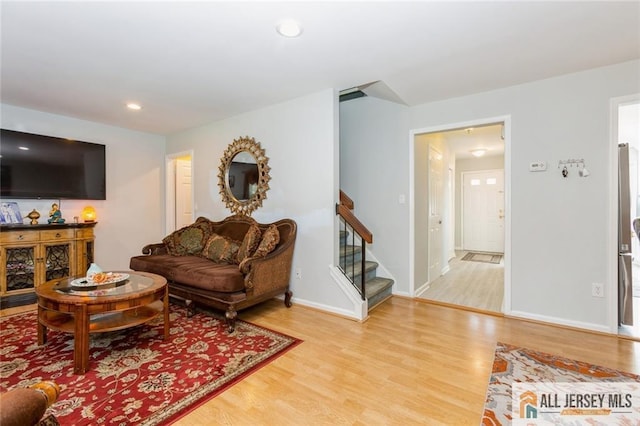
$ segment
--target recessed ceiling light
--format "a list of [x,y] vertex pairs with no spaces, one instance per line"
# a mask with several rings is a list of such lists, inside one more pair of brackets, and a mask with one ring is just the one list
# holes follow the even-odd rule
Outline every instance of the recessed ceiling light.
[[302,32],[302,28],[300,24],[294,20],[288,19],[279,22],[276,27],[277,32],[284,37],[290,38],[294,38],[300,36]]
[[480,157],[484,155],[485,154],[487,150],[485,149],[475,149],[470,151],[472,155],[476,157]]
[[140,105],[136,103],[130,102],[131,103],[127,103],[126,105],[128,109],[137,111],[142,109],[141,105]]
[[27,147],[23,146],[19,146],[20,151],[21,150],[27,151],[30,149]]

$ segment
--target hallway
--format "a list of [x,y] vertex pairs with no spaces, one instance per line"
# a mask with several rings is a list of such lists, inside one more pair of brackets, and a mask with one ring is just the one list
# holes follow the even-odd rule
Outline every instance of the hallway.
[[467,251],[456,251],[456,257],[449,261],[450,271],[433,281],[426,291],[421,294],[418,298],[459,305],[482,310],[496,312],[502,312],[502,308],[504,292],[504,258],[497,264],[461,260]]

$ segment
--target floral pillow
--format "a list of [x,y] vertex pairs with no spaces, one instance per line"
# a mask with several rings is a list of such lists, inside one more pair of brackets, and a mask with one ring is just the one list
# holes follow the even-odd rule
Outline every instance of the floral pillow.
[[202,252],[202,256],[216,263],[223,264],[231,264],[236,263],[237,255],[241,243],[230,238],[213,233],[207,242]]
[[275,249],[280,239],[279,231],[276,225],[272,224],[263,232],[262,238],[258,247],[254,253],[253,253],[252,257],[257,258],[265,256]]
[[240,271],[244,274],[248,273],[250,269],[250,261],[258,258],[262,258],[274,250],[279,242],[280,238],[279,232],[276,225],[272,224],[266,229],[262,235],[262,238],[258,247],[253,254],[240,262],[239,267]]
[[194,224],[182,228],[173,232],[162,240],[170,254],[175,256],[196,255],[200,255],[211,234],[211,229],[209,221],[203,218],[199,218]]
[[252,256],[252,255],[258,247],[260,243],[262,232],[256,224],[252,224],[249,228],[239,248],[237,255],[237,264],[241,263],[245,259]]

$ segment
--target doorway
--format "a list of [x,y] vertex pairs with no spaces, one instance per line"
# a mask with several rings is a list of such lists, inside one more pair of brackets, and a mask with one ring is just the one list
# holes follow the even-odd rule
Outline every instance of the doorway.
[[[618,334],[640,339],[640,244],[638,240],[638,234],[633,229],[633,222],[640,214],[640,170],[638,166],[638,160],[640,149],[640,94],[615,100],[612,106],[614,118],[614,140],[618,158],[617,166],[614,170],[617,176],[618,187],[615,195],[626,194],[626,202],[619,201],[615,204],[618,210],[616,216],[616,228],[626,235],[621,238],[617,231],[618,240],[615,245],[618,258],[616,262],[618,266],[616,280],[615,302],[617,315]],[[629,242],[630,264],[624,265],[623,259],[629,257],[620,244]],[[625,271],[630,271],[630,288],[626,285],[625,280],[629,279]],[[620,148],[618,144],[626,144],[625,148]]]
[[[499,118],[412,131],[412,171],[411,175],[412,201],[412,214],[410,220],[411,238],[411,289],[415,297],[479,310],[506,312],[510,309],[509,238],[510,229],[509,210],[509,166],[510,117]],[[443,177],[435,190],[432,174],[434,152],[440,153],[443,162],[442,172],[435,175]],[[491,253],[497,256],[480,257],[466,256],[471,250]],[[434,217],[439,224],[440,237],[434,242]],[[467,191],[465,200],[463,190],[465,177],[474,187]],[[442,203],[437,210],[432,209],[436,199]],[[439,272],[434,269],[438,259],[442,259]],[[484,211],[480,216],[478,208]]]
[[168,234],[194,222],[193,189],[192,175],[193,177],[192,152],[186,152],[167,156],[166,169],[166,228],[165,232]]

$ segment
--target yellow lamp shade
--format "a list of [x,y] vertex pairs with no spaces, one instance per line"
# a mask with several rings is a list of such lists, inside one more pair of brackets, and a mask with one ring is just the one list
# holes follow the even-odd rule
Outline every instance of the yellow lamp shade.
[[81,215],[83,219],[84,222],[95,222],[97,217],[95,209],[91,206],[86,206],[82,211]]

